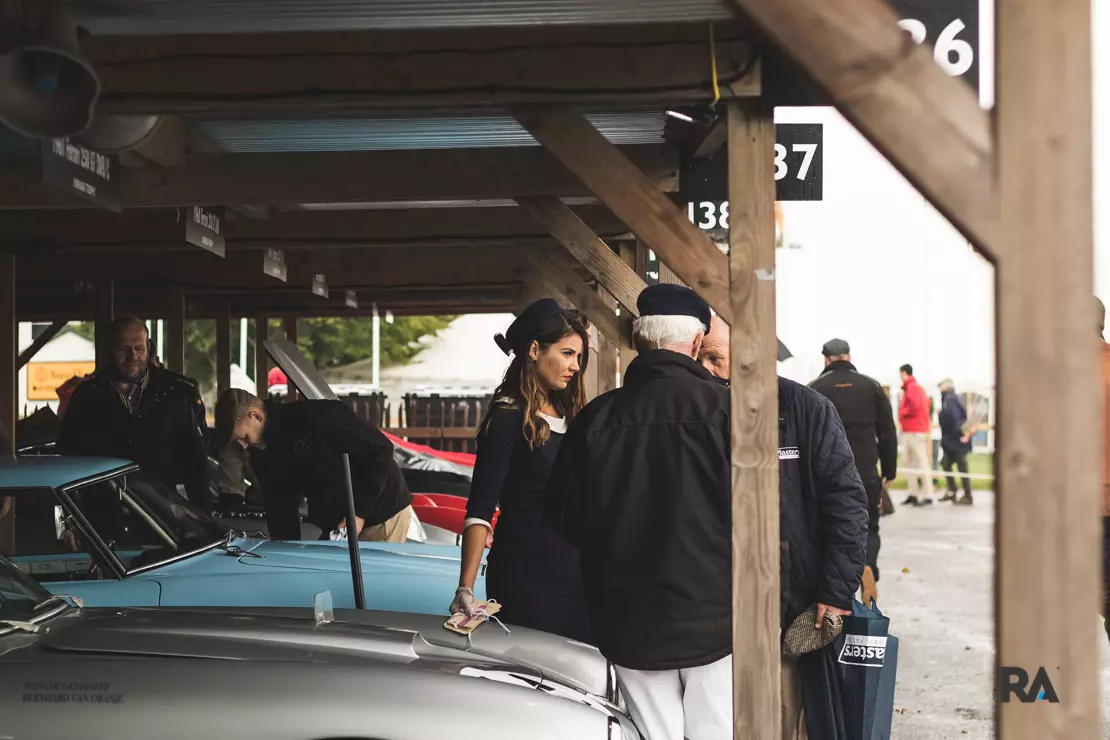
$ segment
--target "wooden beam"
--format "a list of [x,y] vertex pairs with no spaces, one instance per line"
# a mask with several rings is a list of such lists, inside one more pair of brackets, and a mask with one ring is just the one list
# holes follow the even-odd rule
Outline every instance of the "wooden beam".
[[264,342],[269,340],[269,319],[267,314],[260,313],[255,315],[254,321],[255,325],[255,371],[256,395],[261,398],[266,398],[268,391],[268,383],[267,379],[269,368],[269,356],[264,347]]
[[558,198],[548,197],[516,198],[518,204],[523,208],[555,238],[633,317],[639,316],[635,301],[646,285],[643,279],[636,275],[588,225]]
[[[283,34],[219,34],[206,36],[203,46],[197,46],[195,35],[90,37],[85,45],[103,85],[98,110],[107,112],[186,114],[195,117],[256,117],[356,115],[392,109],[482,107],[515,102],[554,101],[620,107],[704,102],[711,90],[708,39],[704,23],[603,26],[550,25],[508,28],[392,30]],[[724,98],[759,95],[759,75],[752,63],[754,47],[745,22],[739,20],[716,24],[718,73]],[[172,92],[165,88],[166,79],[176,80]]]
[[221,394],[230,388],[231,364],[230,326],[231,319],[229,306],[224,303],[216,318],[216,363],[217,395]]
[[115,317],[114,278],[106,276],[98,276],[94,285],[95,307],[95,324],[94,328],[96,361],[97,370],[104,370],[111,366],[109,327]]
[[689,221],[688,217],[653,184],[640,169],[600,134],[580,112],[568,106],[521,106],[510,109],[524,127],[570,170],[650,247],[670,264],[686,283],[700,294],[725,321],[731,322],[731,308],[728,297],[727,260],[706,234]]
[[[492,147],[471,149],[220,154],[190,154],[183,166],[169,169],[119,169],[122,207],[133,208],[279,203],[327,203],[479,199],[502,199],[531,195],[587,196],[587,188],[538,147]],[[0,171],[0,209],[96,208],[91,202],[71,197],[42,182],[38,161],[5,161]],[[647,174],[639,178],[658,189],[675,190],[677,163],[673,150],[657,145],[638,145],[621,149]]]
[[[406,246],[417,248],[440,246],[463,248],[473,245],[499,244],[512,249],[515,245],[550,241],[551,235],[526,212],[507,199],[505,207],[469,207],[403,208],[375,208],[367,210],[274,210],[268,220],[229,219],[221,228],[229,251],[275,248],[326,249]],[[198,252],[199,248],[185,242],[178,208],[133,209],[122,216],[101,209],[69,210],[62,219],[52,210],[0,211],[0,245],[10,245],[25,252],[51,248],[57,252],[110,251],[134,251],[156,247],[164,251]],[[625,234],[628,227],[600,204],[573,206],[572,211],[602,238]]]
[[67,326],[68,322],[64,320],[56,320],[39,335],[24,351],[20,353],[16,362],[16,370],[22,369],[35,355],[43,347],[59,334],[59,332]]
[[[617,375],[619,371],[618,343],[620,338],[612,339],[600,333],[598,337],[596,355],[591,355],[590,362],[596,362],[598,369],[598,384],[597,393],[602,394],[617,388]],[[613,295],[600,285],[596,288],[600,301],[610,309],[615,311],[618,307],[617,301]]]
[[166,319],[164,324],[167,334],[165,345],[166,356],[163,360],[169,370],[180,373],[185,373],[185,299],[184,292],[179,288],[170,288],[166,293]]
[[729,273],[732,293],[731,358],[732,531],[733,654],[745,657],[733,663],[734,709],[734,738],[779,738],[781,733],[780,570],[777,381],[776,357],[774,180],[772,167],[775,138],[771,113],[754,105],[728,105],[730,234]]
[[[14,457],[16,448],[15,425],[18,415],[18,377],[17,366],[18,344],[18,319],[16,313],[16,257],[10,253],[0,253],[0,428],[11,443],[10,455]],[[4,520],[10,517],[0,518],[0,540],[4,539],[5,527],[11,523]]]
[[73,281],[107,273],[121,280],[151,281],[156,279],[183,287],[190,293],[212,292],[218,289],[254,290],[258,289],[295,290],[302,286],[307,293],[313,274],[321,272],[334,277],[332,287],[339,289],[438,286],[442,288],[479,283],[515,283],[515,274],[533,251],[506,250],[498,247],[473,247],[466,250],[439,248],[416,250],[405,248],[387,248],[370,250],[310,251],[285,252],[289,281],[284,284],[262,273],[262,254],[257,252],[231,252],[223,259],[199,249],[190,252],[166,254],[155,249],[132,255],[129,259],[109,260],[98,254],[72,255],[61,261],[54,254],[21,254],[21,280],[58,284],[65,289]]
[[[1106,399],[1100,395],[1098,350],[1093,311],[1091,2],[1043,3],[1036,0],[1010,0],[997,4],[997,165],[1006,250],[996,267],[998,397],[996,470],[997,492],[995,615],[997,665],[1024,668],[1032,679],[1042,665],[1060,702],[1008,703],[999,687],[996,736],[1001,740],[1091,740],[1100,737],[1099,654],[1105,637],[1095,616],[1101,605],[1100,460],[1108,451],[1099,426]],[[1065,609],[1030,609],[1030,604],[1067,604]],[[1049,381],[1055,391],[1043,394]]]
[[983,252],[994,259],[1002,256],[1007,244],[1000,237],[1000,210],[994,178],[996,163],[992,153],[990,117],[981,108],[976,95],[963,80],[948,76],[935,62],[929,46],[915,44],[908,33],[897,27],[897,16],[884,0],[731,0],[783,49],[826,91],[835,105],[897,168]]
[[604,335],[615,340],[619,335],[619,325],[614,311],[602,302],[592,286],[588,285],[575,271],[569,257],[557,248],[536,253],[532,258],[532,263],[536,270],[551,285],[569,298],[578,309],[586,314],[591,323],[595,324]]
[[[621,384],[623,386],[628,367],[638,354],[633,343],[633,324],[634,318],[630,313],[622,311],[619,317],[619,333],[617,342]],[[632,240],[624,240],[618,243],[619,255],[622,261],[628,266],[635,271],[637,248],[636,242]],[[637,271],[637,275],[643,279],[643,275]]]
[[[16,358],[18,351],[18,320],[16,312],[16,258],[14,254],[0,252],[0,432],[7,438],[9,445],[8,454],[14,459],[18,445],[16,426],[18,410],[18,373],[16,369]],[[14,499],[5,500],[0,495],[0,552],[10,553],[15,551],[15,514]]]
[[697,159],[707,159],[713,156],[727,141],[727,121],[722,118],[716,118],[706,128],[695,148],[693,156]]

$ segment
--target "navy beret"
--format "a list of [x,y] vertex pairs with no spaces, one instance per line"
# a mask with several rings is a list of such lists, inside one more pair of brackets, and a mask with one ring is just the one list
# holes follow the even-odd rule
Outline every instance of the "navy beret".
[[506,355],[515,352],[519,355],[524,353],[530,347],[531,343],[538,335],[546,322],[552,318],[563,314],[568,311],[552,298],[543,298],[526,307],[517,317],[504,334],[496,334],[494,340]]
[[711,321],[711,313],[709,305],[694,290],[678,284],[662,283],[646,287],[640,294],[637,301],[637,307],[641,317],[650,316],[689,316],[699,319],[707,332]]

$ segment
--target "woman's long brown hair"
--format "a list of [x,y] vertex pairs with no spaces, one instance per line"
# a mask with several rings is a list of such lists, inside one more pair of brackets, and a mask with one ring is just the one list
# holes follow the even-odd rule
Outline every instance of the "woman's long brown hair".
[[[503,398],[511,399],[513,406],[523,411],[522,431],[530,447],[543,446],[550,437],[550,427],[538,413],[548,400],[559,415],[569,423],[586,404],[585,391],[582,379],[587,367],[589,352],[589,322],[584,314],[572,310],[553,317],[543,324],[535,339],[541,355],[557,342],[575,333],[582,339],[583,348],[578,371],[565,389],[549,392],[545,390],[527,348],[515,351],[513,359],[494,395],[495,400]],[[489,424],[489,413],[481,426]]]

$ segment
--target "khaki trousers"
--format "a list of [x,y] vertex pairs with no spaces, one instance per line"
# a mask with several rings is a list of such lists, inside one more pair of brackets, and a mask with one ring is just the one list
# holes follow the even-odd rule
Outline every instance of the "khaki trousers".
[[807,740],[808,736],[806,729],[802,700],[799,668],[796,660],[783,658],[781,665],[781,694],[782,740]]
[[922,475],[907,472],[908,493],[915,496],[933,499],[933,481],[931,472],[932,468],[928,445],[929,441],[928,434],[903,432],[904,462],[900,462],[899,467],[931,471]]
[[359,541],[367,541],[397,543],[402,543],[406,541],[412,515],[412,509],[410,505],[391,518],[380,524],[365,526],[358,537]]

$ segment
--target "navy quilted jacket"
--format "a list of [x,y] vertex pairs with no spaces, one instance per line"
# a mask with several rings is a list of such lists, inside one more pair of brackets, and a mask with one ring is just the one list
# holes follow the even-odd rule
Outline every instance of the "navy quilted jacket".
[[779,382],[780,535],[780,563],[782,591],[781,610],[782,622],[785,627],[800,613],[816,602],[850,610],[853,597],[858,588],[865,563],[867,531],[869,518],[866,493],[854,463],[853,455],[837,411],[830,401],[817,391],[780,377]]

